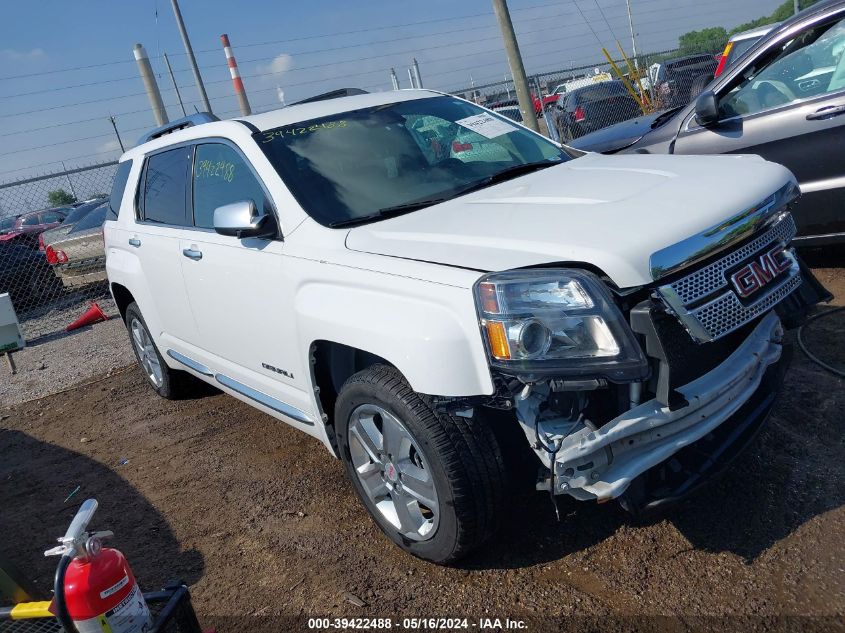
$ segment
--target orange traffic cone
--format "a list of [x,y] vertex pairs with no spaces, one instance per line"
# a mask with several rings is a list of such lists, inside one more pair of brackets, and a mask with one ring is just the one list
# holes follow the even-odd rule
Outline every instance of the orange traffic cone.
[[79,318],[66,327],[66,331],[71,331],[84,326],[99,322],[100,321],[108,320],[108,318],[103,312],[96,302],[92,302],[90,308]]

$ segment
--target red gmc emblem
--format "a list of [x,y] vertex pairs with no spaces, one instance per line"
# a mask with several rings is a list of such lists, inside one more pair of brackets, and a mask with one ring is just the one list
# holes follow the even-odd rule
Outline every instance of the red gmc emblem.
[[777,246],[765,253],[756,260],[745,265],[730,276],[730,280],[740,297],[745,298],[755,293],[763,288],[782,272],[791,267],[791,261],[785,253],[782,244]]

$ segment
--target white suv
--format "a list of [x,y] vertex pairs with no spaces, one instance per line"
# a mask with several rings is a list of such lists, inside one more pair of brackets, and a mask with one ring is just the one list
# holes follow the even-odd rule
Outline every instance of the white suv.
[[817,302],[823,292],[787,247],[795,229],[788,207],[799,193],[792,175],[783,167],[749,156],[606,156],[576,153],[468,101],[431,91],[404,91],[320,99],[237,120],[186,119],[160,129],[122,157],[112,199],[119,213],[104,224],[108,278],[141,366],[156,393],[179,398],[198,378],[317,438],[344,463],[355,490],[381,529],[402,548],[429,561],[451,562],[483,542],[496,530],[522,449],[538,466],[537,489],[582,500],[618,500],[635,512],[690,492],[735,453],[764,421],[779,383],[782,327],[774,305],[785,315]]

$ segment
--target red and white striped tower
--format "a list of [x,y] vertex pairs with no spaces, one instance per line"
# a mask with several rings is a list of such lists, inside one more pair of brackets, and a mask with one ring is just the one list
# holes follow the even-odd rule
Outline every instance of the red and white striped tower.
[[240,108],[242,115],[251,115],[251,108],[246,95],[244,85],[239,73],[237,63],[232,51],[228,36],[227,34],[221,34],[221,39],[231,76],[234,89],[239,102]]

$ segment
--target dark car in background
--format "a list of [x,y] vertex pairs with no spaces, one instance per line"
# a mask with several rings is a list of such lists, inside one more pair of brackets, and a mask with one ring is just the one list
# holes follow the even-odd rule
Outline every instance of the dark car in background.
[[30,212],[0,220],[0,246],[5,243],[21,241],[31,245],[35,245],[39,234],[61,224],[66,216],[73,208],[69,206]]
[[7,243],[0,247],[0,293],[9,292],[16,311],[21,313],[38,306],[54,297],[61,287],[51,270],[42,253],[28,245],[17,243]]
[[662,61],[651,73],[651,83],[654,88],[654,95],[659,106],[667,108],[682,106],[690,102],[704,86],[712,80],[719,64],[713,55],[707,54],[698,54]]
[[767,160],[785,165],[798,179],[803,194],[792,211],[798,227],[797,245],[822,245],[845,242],[845,0],[829,0],[812,6],[776,27],[710,84],[694,103],[659,114],[633,120],[584,137],[570,145],[579,149],[607,153],[757,154]]
[[560,95],[554,113],[556,126],[561,139],[565,142],[636,116],[642,112],[640,106],[620,80],[612,80],[598,83],[580,88]]

